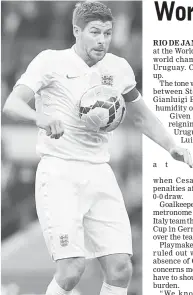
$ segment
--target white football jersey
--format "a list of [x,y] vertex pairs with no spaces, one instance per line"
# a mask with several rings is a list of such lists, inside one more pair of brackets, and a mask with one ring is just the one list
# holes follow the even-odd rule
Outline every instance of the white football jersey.
[[37,146],[37,151],[41,156],[48,155],[62,158],[72,160],[88,161],[94,163],[103,163],[109,161],[108,145],[109,133],[88,131],[80,119],[79,114],[79,105],[81,97],[89,88],[98,85],[110,85],[118,89],[121,94],[125,94],[135,87],[136,83],[133,71],[126,60],[115,55],[107,53],[103,59],[93,66],[90,67],[77,55],[73,46],[72,48],[64,50],[45,50],[35,57],[29,65],[26,71],[17,82],[16,86],[20,84],[26,85],[34,91],[36,103],[36,111],[44,113],[61,120],[64,125],[64,135],[59,139],[53,139],[46,135],[46,131],[41,129],[39,130]]

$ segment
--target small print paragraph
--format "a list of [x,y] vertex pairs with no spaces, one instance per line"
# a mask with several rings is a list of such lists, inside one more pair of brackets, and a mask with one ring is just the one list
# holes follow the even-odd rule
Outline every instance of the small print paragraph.
[[[153,91],[153,97],[154,107],[156,112],[163,112],[167,114],[168,127],[172,130],[172,134],[179,137],[181,144],[193,144],[193,40],[153,40],[153,53],[152,57],[153,67],[153,78],[157,80],[154,84]],[[188,76],[183,74],[188,71],[190,79],[188,81],[183,78]]]
[[193,178],[188,178],[176,177],[174,178],[159,177],[153,178],[152,185],[153,210],[152,215],[152,223],[153,245],[152,253],[153,281],[153,288],[159,290],[160,294],[171,295],[193,295],[193,293],[189,292],[187,294],[186,290],[181,291],[181,282],[193,282],[193,215],[193,202],[187,201],[184,197],[185,194],[193,195]]

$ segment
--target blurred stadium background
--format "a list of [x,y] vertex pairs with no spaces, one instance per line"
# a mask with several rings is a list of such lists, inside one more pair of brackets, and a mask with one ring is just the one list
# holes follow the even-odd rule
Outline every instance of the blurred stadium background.
[[[2,114],[2,211],[2,295],[33,294],[44,294],[46,287],[51,279],[54,271],[54,265],[47,253],[37,219],[34,198],[34,181],[36,168],[38,161],[35,151],[37,128],[28,123],[14,122]],[[1,1],[2,30],[2,66],[1,97],[3,106],[16,81],[25,70],[29,62],[41,51],[45,49],[66,49],[74,43],[71,24],[72,10],[76,2],[70,1]],[[133,244],[134,252],[133,261],[134,269],[132,281],[128,295],[142,295],[142,206],[141,202],[142,188],[142,151],[141,136],[134,128],[128,118],[116,131],[110,146],[111,150],[111,163],[124,196],[126,205],[131,221],[133,236]],[[142,89],[142,1],[136,1],[104,1],[111,8],[116,20],[112,45],[110,51],[127,59],[133,68],[136,76],[138,90]],[[77,288],[77,294],[86,295],[98,295],[102,282],[102,275],[97,261],[90,261],[87,269]],[[34,108],[34,101],[30,104]]]

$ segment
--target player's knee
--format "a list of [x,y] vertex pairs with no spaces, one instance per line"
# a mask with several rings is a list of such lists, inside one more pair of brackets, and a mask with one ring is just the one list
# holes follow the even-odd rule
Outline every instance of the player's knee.
[[76,286],[80,279],[84,271],[85,267],[85,259],[83,258],[67,258],[69,259],[65,259],[59,260],[57,262],[57,268],[55,276],[56,280],[61,287],[62,288],[66,291],[70,291]]
[[107,283],[111,285],[117,286],[124,287],[128,286],[129,283],[132,275],[132,265],[130,257],[128,256],[125,260],[125,257],[122,257],[111,266],[111,270],[110,268],[106,277]]

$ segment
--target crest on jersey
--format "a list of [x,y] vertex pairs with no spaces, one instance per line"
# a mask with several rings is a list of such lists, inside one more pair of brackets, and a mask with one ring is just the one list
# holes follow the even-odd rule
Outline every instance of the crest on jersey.
[[60,237],[60,245],[63,247],[67,246],[69,243],[69,238],[67,234],[63,235],[60,235],[59,239]]
[[113,76],[111,75],[103,75],[101,76],[102,80],[101,83],[102,81],[102,85],[106,85],[113,86]]

